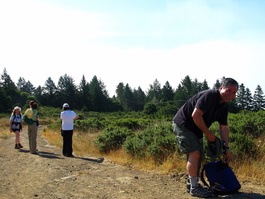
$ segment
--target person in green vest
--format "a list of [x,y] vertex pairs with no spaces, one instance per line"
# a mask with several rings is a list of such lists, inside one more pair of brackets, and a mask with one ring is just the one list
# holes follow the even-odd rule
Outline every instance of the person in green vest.
[[33,101],[30,101],[29,104],[30,108],[29,108],[25,111],[25,115],[34,122],[30,123],[32,124],[28,124],[28,131],[29,149],[31,154],[38,154],[37,145],[37,139],[38,121],[38,117],[39,119],[38,112],[38,106],[37,102]]

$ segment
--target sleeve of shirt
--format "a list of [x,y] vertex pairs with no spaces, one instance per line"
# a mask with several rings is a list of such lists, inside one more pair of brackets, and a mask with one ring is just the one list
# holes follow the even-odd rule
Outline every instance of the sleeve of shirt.
[[15,116],[11,115],[9,120],[10,122],[13,121],[14,117]]
[[73,113],[73,117],[74,119],[77,115],[74,111]]

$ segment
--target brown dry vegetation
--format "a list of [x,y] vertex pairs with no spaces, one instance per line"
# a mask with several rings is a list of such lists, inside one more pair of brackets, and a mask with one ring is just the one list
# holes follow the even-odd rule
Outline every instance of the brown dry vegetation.
[[[117,164],[124,165],[138,170],[147,171],[151,171],[159,173],[167,174],[178,173],[185,173],[185,156],[176,157],[178,156],[172,157],[166,161],[161,165],[156,165],[152,159],[145,158],[140,160],[131,158],[123,149],[105,154],[100,153],[94,146],[93,142],[100,133],[101,132],[94,133],[90,133],[74,131],[74,135],[73,142],[74,153],[79,155],[83,155],[87,154],[92,155],[96,157],[104,157]],[[257,154],[256,160],[251,159],[242,157],[242,161],[240,163],[235,161],[230,162],[230,166],[231,166],[238,177],[242,181],[254,181],[260,184],[264,185],[265,179],[265,170],[264,168],[265,158],[264,154]],[[44,136],[50,143],[59,147],[62,147],[62,139],[59,131],[44,130],[42,133]],[[265,147],[264,138],[261,138],[258,142],[260,148]]]

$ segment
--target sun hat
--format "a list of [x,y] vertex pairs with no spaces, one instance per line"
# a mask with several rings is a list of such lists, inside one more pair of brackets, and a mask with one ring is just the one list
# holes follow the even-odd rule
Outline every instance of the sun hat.
[[13,110],[14,112],[16,109],[20,109],[18,110],[21,111],[21,108],[18,106],[15,106]]
[[222,152],[222,140],[221,142],[220,138],[216,137],[215,141],[213,142],[209,142],[208,140],[207,152],[207,156],[213,159],[216,158],[220,157],[219,156]]
[[68,107],[69,109],[69,104],[68,103],[64,103],[63,105],[63,109],[64,108]]

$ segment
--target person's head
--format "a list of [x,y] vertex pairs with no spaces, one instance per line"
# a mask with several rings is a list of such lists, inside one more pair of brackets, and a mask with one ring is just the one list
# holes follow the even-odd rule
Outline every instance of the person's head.
[[29,103],[30,108],[35,102],[36,101],[31,100]]
[[232,100],[236,97],[236,93],[238,89],[238,82],[235,80],[231,78],[224,78],[219,89],[221,97],[221,103],[228,102]]
[[38,104],[35,102],[34,102],[31,107],[34,109],[37,109],[38,108]]
[[68,103],[64,103],[63,106],[63,110],[69,110],[70,108],[69,104]]
[[18,114],[16,115],[20,114],[21,110],[21,108],[17,106],[15,106],[12,113],[13,115],[16,114]]

